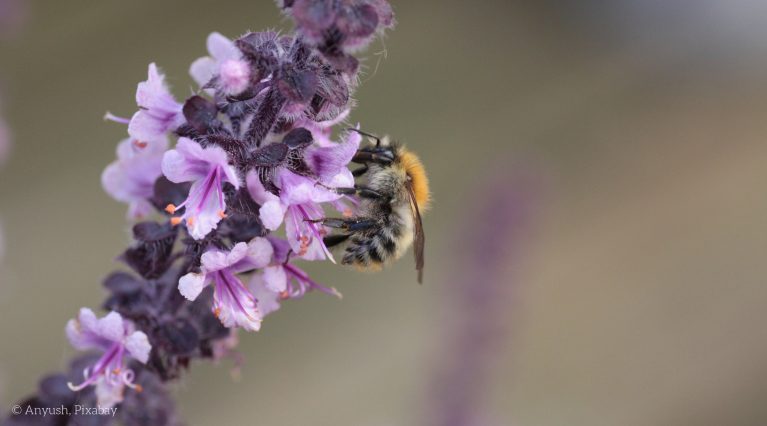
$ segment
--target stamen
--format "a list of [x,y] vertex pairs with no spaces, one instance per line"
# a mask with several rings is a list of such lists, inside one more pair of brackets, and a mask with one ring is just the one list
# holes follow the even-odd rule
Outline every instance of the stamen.
[[279,296],[281,300],[285,300],[289,298],[290,296],[287,290],[280,292]]
[[143,149],[147,147],[149,143],[137,140],[134,140],[133,143],[134,146],[140,149]]
[[188,226],[193,226],[196,219],[194,216],[193,216],[186,219],[187,225]]
[[85,381],[79,385],[75,385],[71,382],[67,382],[67,385],[70,390],[74,392],[80,391],[90,385],[93,382]]
[[165,211],[171,214],[173,214],[176,212],[177,208],[176,206],[172,204],[168,204],[165,208]]
[[218,213],[218,216],[222,219],[226,218],[227,217],[226,213],[222,210],[221,209]]
[[177,226],[178,225],[182,222],[182,218],[178,217],[174,217],[172,218],[171,218],[170,222],[173,226]]
[[343,299],[343,295],[337,289],[333,287],[331,287],[330,290],[331,294],[335,296],[339,299]]
[[135,374],[132,370],[128,369],[120,377],[123,384],[134,390],[139,393],[143,391],[143,387],[140,385],[132,382],[135,378]]
[[114,115],[111,112],[107,111],[104,116],[104,120],[109,121],[111,121],[123,124],[128,124],[130,123],[130,119],[125,118]]

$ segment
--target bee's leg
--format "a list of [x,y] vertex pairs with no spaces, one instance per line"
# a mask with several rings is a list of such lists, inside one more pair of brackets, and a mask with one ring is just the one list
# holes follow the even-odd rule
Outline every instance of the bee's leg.
[[274,168],[268,167],[257,167],[256,169],[258,176],[259,180],[266,191],[279,196],[280,190],[274,183],[274,176],[275,172]]
[[345,195],[354,195],[358,196],[362,198],[374,199],[378,199],[385,198],[386,196],[377,191],[364,186],[346,187],[330,187],[323,184],[319,182],[315,184],[325,188],[338,194]]
[[313,220],[309,220],[309,222],[318,223],[331,228],[340,229],[349,232],[357,232],[366,230],[376,226],[376,221],[368,218],[345,219],[341,218],[322,218],[324,219]]
[[363,186],[357,186],[359,187],[347,188],[340,187],[338,188],[329,188],[333,191],[339,194],[346,195],[355,195],[363,198],[374,199],[378,199],[386,197],[377,191]]
[[384,150],[380,152],[374,152],[366,150],[360,150],[354,155],[351,161],[355,163],[362,164],[372,163],[383,164],[391,164],[393,160],[393,155],[388,150]]
[[331,248],[346,241],[352,234],[336,234],[334,235],[330,235],[323,238],[324,243],[327,248]]
[[362,176],[364,174],[368,171],[368,166],[366,165],[364,165],[352,171],[353,176],[356,177]]

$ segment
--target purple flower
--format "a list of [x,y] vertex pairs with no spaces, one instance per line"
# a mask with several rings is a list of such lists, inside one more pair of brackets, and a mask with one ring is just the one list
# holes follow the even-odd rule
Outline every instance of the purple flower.
[[327,294],[342,298],[342,294],[334,288],[328,288],[312,280],[307,273],[289,262],[290,258],[291,248],[287,241],[276,238],[269,238],[274,250],[274,260],[269,266],[265,267],[261,273],[254,274],[251,279],[250,287],[254,295],[258,299],[260,312],[264,316],[279,309],[281,300],[302,298],[308,291],[316,289]]
[[166,210],[172,214],[183,207],[185,213],[179,218],[174,218],[172,223],[177,224],[184,220],[191,236],[195,239],[200,240],[217,227],[218,222],[225,217],[226,208],[223,184],[227,182],[233,185],[235,189],[239,188],[240,184],[235,168],[229,165],[226,152],[221,148],[214,146],[204,148],[196,142],[183,136],[179,140],[175,149],[166,152],[162,160],[162,172],[171,181],[176,183],[187,182],[193,182],[186,200],[178,206],[170,204]]
[[267,266],[273,254],[273,248],[267,239],[258,237],[247,243],[238,243],[228,252],[216,249],[205,252],[201,257],[201,273],[188,273],[179,280],[179,291],[187,299],[193,301],[199,296],[205,286],[213,283],[214,287],[213,302],[213,311],[223,325],[230,328],[238,326],[247,330],[256,331],[260,329],[262,314],[259,310],[256,299],[235,274]]
[[[340,297],[339,293],[312,280],[294,261],[333,259],[323,240],[330,230],[320,223],[330,205],[348,217],[359,198],[338,194],[337,188],[353,187],[355,179],[347,167],[360,145],[361,135],[349,132],[339,144],[331,139],[335,127],[349,116],[353,92],[358,84],[359,60],[351,54],[394,23],[387,0],[284,0],[280,6],[297,24],[293,33],[249,32],[233,41],[215,32],[207,38],[208,56],[195,61],[188,70],[199,85],[199,92],[177,103],[155,63],[148,66],[148,78],[137,86],[138,111],[130,119],[109,114],[104,118],[127,125],[129,138],[118,145],[117,158],[102,174],[102,185],[111,197],[129,204],[128,217],[138,219],[163,206],[173,217],[156,222],[142,221],[133,227],[134,242],[119,258],[136,273],[114,272],[103,282],[109,294],[102,306],[112,312],[100,319],[87,308],[67,324],[67,333],[75,348],[98,349],[100,353],[78,357],[67,372],[45,380],[36,394],[19,403],[19,407],[72,407],[74,403],[110,407],[120,403],[119,418],[94,418],[97,423],[177,425],[165,383],[175,380],[197,359],[218,359],[231,354],[239,364],[241,358],[235,351],[238,329],[259,330],[264,316],[278,309],[283,300],[299,298],[313,289]],[[0,162],[7,145],[0,122]],[[285,223],[285,238],[275,238],[273,232]],[[13,416],[10,423],[26,422],[27,417]],[[124,392],[127,386],[144,392]],[[174,147],[169,146],[171,138],[179,138]],[[70,421],[59,416],[49,421]],[[182,221],[187,235],[179,233]]]
[[165,77],[158,70],[153,62],[148,69],[148,79],[138,84],[136,95],[136,100],[140,110],[134,114],[130,121],[128,130],[131,137],[140,141],[154,140],[166,136],[168,132],[173,131],[185,122],[182,112],[182,105],[175,100],[164,81]]
[[127,215],[130,220],[142,219],[151,213],[153,205],[148,201],[152,196],[156,179],[162,175],[161,163],[168,144],[167,139],[164,137],[150,142],[141,142],[128,138],[120,142],[117,149],[117,160],[106,167],[101,176],[102,186],[109,195],[116,200],[130,204]]
[[111,312],[99,320],[91,309],[81,308],[77,319],[72,319],[67,323],[66,332],[70,342],[77,350],[89,350],[94,349],[103,351],[101,358],[92,366],[84,370],[84,382],[78,385],[69,384],[70,389],[78,391],[95,384],[98,404],[104,407],[111,407],[122,401],[125,386],[141,392],[141,386],[132,382],[135,376],[133,371],[126,368],[125,357],[129,356],[142,363],[147,363],[151,347],[145,332],[135,331],[132,323],[123,319],[119,313]]
[[[307,164],[323,183],[336,180],[340,180],[339,184],[349,184],[346,186],[354,186],[353,178],[347,167],[359,148],[361,141],[361,134],[354,132],[349,132],[343,142],[339,143],[332,142],[329,137],[329,133],[325,133],[321,130],[314,130],[312,134],[316,144],[307,149],[305,156]],[[351,175],[352,182],[348,183],[347,180]]]
[[200,58],[193,62],[188,72],[201,87],[207,86],[215,78],[215,83],[226,95],[238,95],[249,86],[251,74],[249,64],[243,59],[242,54],[232,41],[219,33],[213,31],[207,39],[207,46],[210,56]]
[[321,203],[338,202],[343,196],[327,188],[342,187],[353,187],[354,177],[346,166],[358,148],[361,138],[358,134],[351,132],[343,143],[318,140],[318,145],[308,149],[305,156],[308,165],[318,180],[296,174],[284,168],[278,168],[275,177],[275,184],[280,190],[280,195],[276,196],[265,189],[255,173],[249,174],[247,178],[248,188],[254,200],[262,205],[259,213],[261,221],[267,229],[276,230],[284,220],[288,242],[295,253],[306,260],[321,260],[327,258],[334,262],[332,255],[322,241],[327,232],[321,225],[311,222],[325,217]]

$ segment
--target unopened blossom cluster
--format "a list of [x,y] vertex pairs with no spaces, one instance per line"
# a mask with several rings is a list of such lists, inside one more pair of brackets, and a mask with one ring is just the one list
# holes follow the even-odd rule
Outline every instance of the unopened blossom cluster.
[[[103,407],[120,406],[120,421],[126,424],[175,424],[176,420],[164,383],[179,377],[195,358],[217,359],[235,351],[238,330],[258,332],[265,318],[288,300],[300,298],[313,291],[339,297],[337,290],[314,281],[300,266],[304,261],[335,261],[322,239],[330,231],[316,221],[328,214],[353,215],[357,200],[337,193],[333,188],[354,186],[354,178],[348,167],[361,142],[359,133],[343,128],[353,105],[352,94],[358,82],[359,62],[353,54],[394,24],[391,6],[384,0],[286,0],[277,5],[296,23],[293,33],[250,32],[232,40],[216,32],[207,37],[208,55],[192,62],[189,73],[197,85],[196,93],[183,101],[173,95],[159,64],[148,64],[146,79],[137,85],[136,110],[132,115],[107,114],[106,118],[124,125],[127,136],[117,145],[116,160],[107,166],[101,177],[103,188],[114,199],[126,204],[127,218],[133,222],[133,244],[118,258],[131,269],[112,273],[103,281],[108,294],[101,315],[85,307],[66,326],[66,335],[74,347],[91,353],[74,361],[69,372],[42,380],[39,394],[24,402],[28,405],[72,404],[76,397]],[[7,421],[21,423],[25,416],[11,416]]]

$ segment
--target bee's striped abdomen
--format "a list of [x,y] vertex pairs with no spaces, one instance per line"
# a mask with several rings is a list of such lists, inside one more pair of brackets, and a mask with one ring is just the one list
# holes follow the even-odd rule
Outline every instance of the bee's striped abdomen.
[[395,241],[387,230],[382,231],[366,237],[358,235],[352,237],[345,251],[342,261],[343,264],[348,264],[355,265],[363,269],[372,268],[376,269],[379,268],[390,259],[394,257],[397,250],[397,245]]

